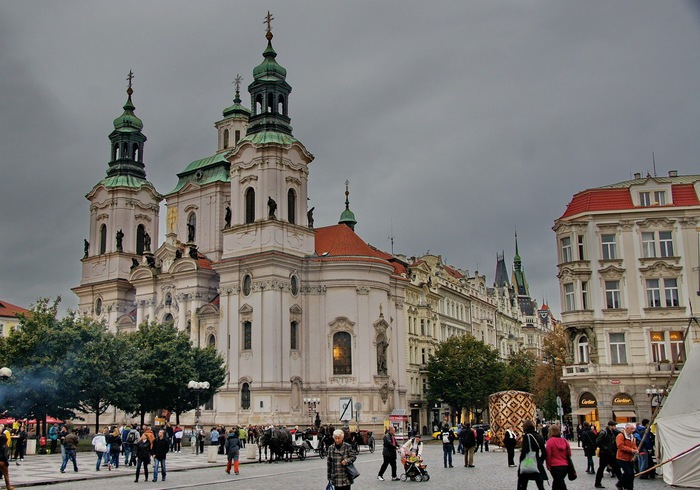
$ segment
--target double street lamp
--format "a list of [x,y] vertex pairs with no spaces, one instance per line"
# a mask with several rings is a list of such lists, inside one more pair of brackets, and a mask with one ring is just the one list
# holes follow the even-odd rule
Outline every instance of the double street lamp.
[[[196,421],[195,422],[195,441],[197,441],[199,434],[199,419],[201,414],[200,405],[200,394],[209,390],[210,386],[210,383],[206,381],[202,382],[192,380],[188,382],[187,388],[195,392],[197,396],[197,402],[195,412]],[[196,442],[196,448],[195,452],[198,454],[200,445]]]

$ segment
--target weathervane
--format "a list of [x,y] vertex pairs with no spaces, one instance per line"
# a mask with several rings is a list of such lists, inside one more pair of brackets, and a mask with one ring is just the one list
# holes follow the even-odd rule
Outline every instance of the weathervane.
[[240,86],[243,79],[240,75],[238,73],[233,83],[236,85],[236,92],[238,93],[240,90]]

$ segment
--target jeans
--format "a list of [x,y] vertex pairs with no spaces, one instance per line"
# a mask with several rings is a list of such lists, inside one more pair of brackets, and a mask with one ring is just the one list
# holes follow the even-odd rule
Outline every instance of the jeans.
[[587,456],[587,471],[591,473],[592,475],[595,471],[593,458],[592,454],[591,456]]
[[76,457],[76,449],[68,449],[64,448],[65,452],[60,470],[63,472],[65,469],[69,460],[71,460],[73,464],[74,471],[77,473],[78,469]]
[[103,457],[104,453],[100,451],[96,451],[97,456],[96,467],[96,471],[100,471],[100,464]]
[[648,449],[643,452],[638,453],[638,460],[637,458],[639,468],[639,472],[642,472],[649,468],[649,458]]
[[107,444],[107,450],[104,454],[103,462],[103,466],[105,466],[109,464],[110,462],[110,449],[111,445],[109,444]]
[[443,444],[443,462],[445,467],[450,466],[451,468],[452,464],[452,456],[454,449],[453,445],[451,444]]
[[550,471],[553,480],[552,483],[552,490],[567,490],[565,479],[567,475],[568,471],[568,466],[553,466]]
[[164,458],[161,460],[157,458],[154,458],[153,467],[153,481],[156,481],[158,472],[159,466],[161,466],[161,470],[162,480],[165,481],[166,477],[166,459]]
[[131,446],[132,445],[127,443],[125,444],[124,445],[124,465],[129,466],[130,464],[130,459],[132,451]]
[[141,467],[143,465],[144,471],[144,475],[146,482],[149,478],[148,465],[150,461],[150,458],[148,459],[137,458],[136,471],[136,476],[135,480],[138,481]]
[[119,466],[120,453],[117,451],[111,451],[110,454],[110,463],[113,467],[118,468]]

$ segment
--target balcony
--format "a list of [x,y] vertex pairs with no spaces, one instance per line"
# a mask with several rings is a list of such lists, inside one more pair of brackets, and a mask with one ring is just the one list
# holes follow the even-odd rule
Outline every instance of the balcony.
[[[667,361],[665,362],[655,362],[650,364],[650,374],[655,374],[661,372],[671,372],[672,365],[673,364]],[[683,362],[679,362],[676,366],[675,372],[680,371],[683,367]]]
[[579,364],[564,366],[563,369],[563,378],[572,378],[594,376],[598,373],[595,365],[590,363],[588,364]]

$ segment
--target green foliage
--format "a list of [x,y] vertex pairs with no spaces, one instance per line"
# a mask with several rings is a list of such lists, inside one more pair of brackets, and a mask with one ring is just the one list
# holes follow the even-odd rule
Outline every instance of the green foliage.
[[434,355],[430,358],[427,366],[429,386],[427,396],[430,401],[441,401],[456,409],[462,408],[481,412],[487,405],[488,395],[498,391],[502,385],[504,366],[499,360],[498,351],[469,335],[454,337],[440,343]]
[[503,385],[504,389],[522,391],[530,393],[532,392],[536,366],[538,362],[534,355],[530,352],[524,351],[520,351],[509,356],[504,367],[504,381]]

